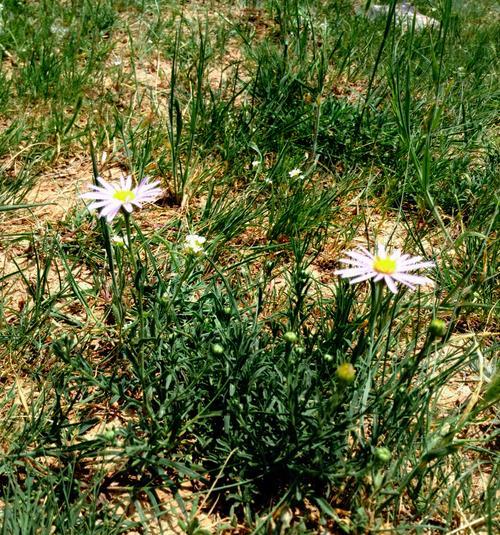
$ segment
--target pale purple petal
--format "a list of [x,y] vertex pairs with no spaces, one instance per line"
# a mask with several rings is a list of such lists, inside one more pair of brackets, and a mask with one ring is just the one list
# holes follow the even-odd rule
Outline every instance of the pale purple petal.
[[372,273],[365,274],[358,277],[352,279],[350,282],[352,284],[364,281],[374,277],[375,273],[372,272]]
[[419,284],[423,285],[432,283],[432,280],[427,277],[402,273],[395,273],[393,276],[394,279],[406,284]]
[[403,255],[405,256],[401,257],[400,261],[405,264],[407,263],[411,263],[418,262],[422,260],[422,258],[421,256],[417,256]]
[[360,275],[366,273],[372,273],[372,270],[368,269],[364,267],[356,267],[352,268],[347,268],[334,271],[334,274],[339,275],[341,275],[345,277],[350,277]]
[[413,262],[408,261],[407,263],[400,265],[398,265],[398,272],[402,272],[411,270],[429,268],[435,267],[435,266],[434,262],[430,261],[422,262]]
[[[114,210],[107,214],[106,219],[108,223],[112,221],[115,216],[116,216],[120,208],[121,207],[116,207]],[[104,215],[102,212],[101,214],[102,218]]]
[[358,246],[358,250],[362,251],[366,256],[372,260],[374,260],[374,255],[365,248],[361,246]]
[[97,181],[100,183],[104,190],[111,192],[109,193],[114,193],[116,190],[116,188],[111,184],[106,181],[101,177],[97,177]]
[[121,203],[119,202],[111,202],[111,201],[105,206],[104,206],[101,212],[101,216],[105,216],[109,213],[114,211],[114,210],[118,211],[121,207]]
[[347,265],[351,268],[362,268],[366,270],[368,270],[372,268],[368,265],[363,264],[360,262],[355,261],[346,259],[339,259],[339,262],[341,262]]
[[92,203],[87,206],[88,209],[91,210],[98,209],[103,207],[109,205],[109,201],[107,200],[101,200]]
[[344,253],[357,261],[358,261],[364,265],[370,265],[373,260],[373,256],[367,256],[363,255],[356,251],[347,251]]
[[376,249],[377,253],[377,256],[381,257],[385,257],[387,256],[385,246],[381,243],[377,243]]
[[109,200],[111,196],[107,193],[93,192],[89,192],[85,194],[82,194],[81,197],[85,199],[102,200]]
[[393,294],[397,294],[398,291],[395,283],[393,279],[389,275],[385,275],[384,278],[385,282],[387,285],[389,289]]

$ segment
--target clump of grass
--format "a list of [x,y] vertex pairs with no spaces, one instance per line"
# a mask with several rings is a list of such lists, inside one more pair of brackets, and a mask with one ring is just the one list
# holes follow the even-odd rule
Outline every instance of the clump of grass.
[[[498,390],[497,193],[493,57],[496,22],[483,8],[465,2],[460,12],[447,0],[435,13],[439,27],[404,32],[391,17],[371,22],[342,1],[327,7],[306,0],[245,3],[231,9],[216,1],[208,12],[201,5],[143,2],[49,2],[25,5],[5,0],[0,17],[0,125],[0,222],[3,232],[0,242],[0,336],[2,355],[0,524],[4,533],[125,533],[133,529],[164,531],[173,509],[161,496],[174,496],[182,529],[189,533],[205,533],[198,516],[209,511],[227,520],[213,528],[302,533],[329,531],[455,532],[471,529],[497,530],[498,456],[495,449]],[[28,219],[38,215],[33,189],[73,155],[92,162],[94,175],[113,181],[119,173],[160,181],[164,195],[143,213],[120,214],[108,222],[89,213],[78,200],[61,221],[45,220],[30,228]],[[434,261],[433,286],[393,294],[378,282],[350,285],[335,274],[349,241],[371,247],[377,238]],[[376,237],[375,220],[396,229],[391,236]]]

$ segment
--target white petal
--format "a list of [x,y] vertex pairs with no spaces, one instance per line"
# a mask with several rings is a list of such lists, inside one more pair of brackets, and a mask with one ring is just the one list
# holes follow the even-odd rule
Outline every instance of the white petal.
[[377,256],[383,258],[387,256],[385,246],[381,243],[377,243],[376,249],[377,253]]
[[93,192],[89,192],[80,196],[85,199],[102,200],[110,200],[112,197],[107,193]]
[[[119,207],[107,214],[106,219],[108,223],[112,221],[113,219],[117,214],[119,210]],[[101,213],[101,216],[105,215]]]
[[393,278],[403,283],[409,285],[422,284],[427,284],[432,283],[432,280],[426,277],[414,275],[403,273],[394,273]]
[[407,261],[406,263],[400,264],[397,267],[399,272],[403,271],[407,271],[419,269],[430,268],[435,267],[435,266],[434,262],[430,261],[422,262],[415,262]]
[[354,259],[360,262],[364,265],[366,265],[370,264],[373,259],[373,256],[368,254],[366,255],[360,254],[359,252],[355,251],[346,251],[346,253],[345,254]]
[[91,210],[98,209],[108,205],[109,203],[109,201],[105,200],[101,200],[92,203],[87,206],[88,209]]
[[368,273],[370,274],[365,274],[363,275],[350,280],[351,285],[352,284],[364,281],[373,277],[374,275],[374,273]]
[[102,210],[101,212],[101,216],[105,216],[114,211],[118,212],[119,211],[121,207],[121,203],[117,202],[113,202],[115,203],[110,203],[105,206]]
[[113,193],[116,191],[116,187],[110,183],[109,183],[106,181],[101,177],[97,177],[97,181],[100,183],[103,188],[103,189],[112,193]]
[[354,268],[350,268],[342,269],[334,271],[335,276],[336,275],[340,275],[344,277],[351,277],[360,275],[365,274],[372,273],[372,271],[367,269],[363,267],[356,267]]
[[389,289],[393,294],[397,294],[398,291],[395,283],[393,279],[389,275],[385,275],[384,279]]

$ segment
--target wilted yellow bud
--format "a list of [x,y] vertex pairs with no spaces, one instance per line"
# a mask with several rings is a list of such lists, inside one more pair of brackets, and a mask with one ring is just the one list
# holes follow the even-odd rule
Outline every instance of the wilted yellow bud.
[[343,383],[350,384],[354,382],[355,378],[356,371],[354,367],[351,363],[345,362],[338,366],[336,373],[337,378]]

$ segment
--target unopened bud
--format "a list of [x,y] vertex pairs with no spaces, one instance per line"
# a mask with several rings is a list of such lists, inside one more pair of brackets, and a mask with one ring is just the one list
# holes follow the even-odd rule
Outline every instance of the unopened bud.
[[433,319],[430,324],[429,329],[430,334],[434,337],[443,337],[446,333],[447,331],[447,327],[446,323],[442,320],[438,319]]
[[391,459],[392,456],[390,450],[386,447],[377,447],[374,452],[375,458],[380,461],[384,463],[388,463]]
[[211,346],[211,348],[212,352],[217,355],[222,355],[224,352],[224,347],[220,344],[216,343]]
[[286,342],[293,344],[297,342],[298,341],[298,337],[296,333],[292,331],[289,331],[284,333],[283,337]]

